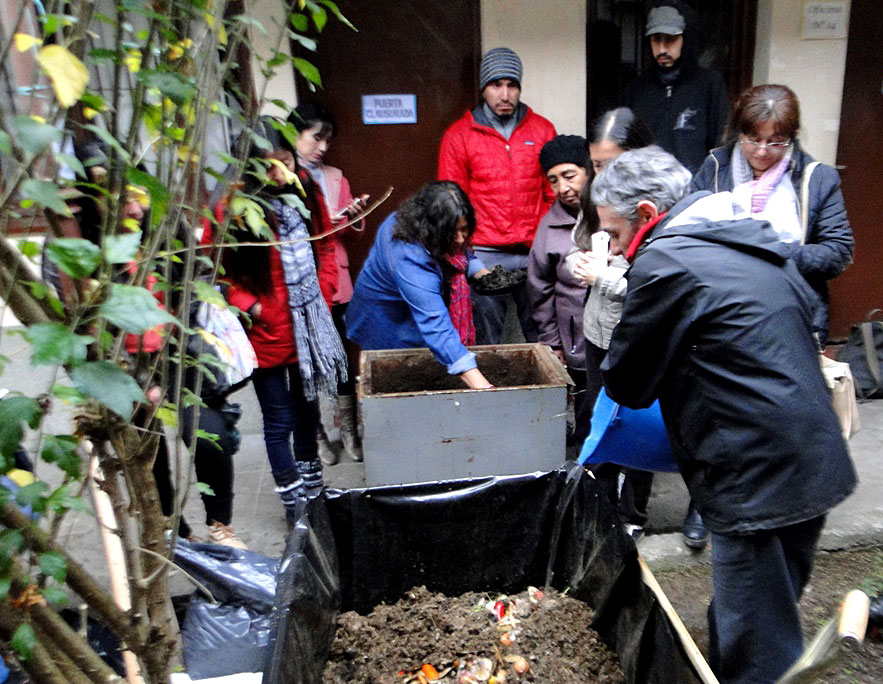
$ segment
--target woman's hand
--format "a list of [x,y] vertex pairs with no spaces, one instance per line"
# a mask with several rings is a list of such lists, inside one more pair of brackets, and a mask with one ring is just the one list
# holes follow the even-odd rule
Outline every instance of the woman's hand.
[[252,319],[256,319],[260,318],[262,307],[260,302],[256,302],[247,312]]
[[491,273],[490,269],[484,268],[476,272],[472,277],[474,279],[479,279]]
[[486,389],[494,387],[476,367],[460,374],[459,376],[470,389]]
[[610,259],[610,255],[598,255],[591,252],[582,252],[575,264],[572,271],[575,278],[582,284],[588,286],[592,286],[600,273],[608,264]]
[[331,219],[334,224],[339,223],[352,217],[363,211],[370,196],[369,194],[362,194],[352,200]]

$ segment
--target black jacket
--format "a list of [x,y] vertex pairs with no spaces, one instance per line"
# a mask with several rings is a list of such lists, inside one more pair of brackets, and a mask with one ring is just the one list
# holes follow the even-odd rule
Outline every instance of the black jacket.
[[[816,293],[821,303],[816,312],[814,328],[823,344],[826,340],[828,328],[828,290],[827,281],[839,275],[852,263],[854,240],[840,187],[840,179],[836,169],[820,163],[813,172],[809,184],[807,233],[804,245],[790,245],[790,255],[800,272]],[[709,190],[713,192],[732,191],[734,184],[731,166],[734,143],[712,150],[693,180],[691,187],[692,191]],[[799,211],[804,170],[814,159],[796,143],[788,172],[797,197]]]
[[624,104],[649,126],[654,135],[656,144],[675,156],[691,173],[695,173],[711,149],[721,144],[729,114],[729,102],[724,81],[719,73],[700,67],[688,55],[681,58],[680,75],[669,87],[660,79],[660,70],[654,62],[649,71],[633,79],[626,88],[624,94]]
[[811,326],[814,297],[769,223],[748,218],[710,221],[702,217],[733,215],[731,196],[697,193],[680,202],[650,234],[627,273],[628,287],[623,313],[602,368],[605,387],[613,400],[632,408],[647,407],[658,397],[674,454],[691,495],[708,528],[721,534],[742,534],[789,525],[824,514],[853,491],[857,480],[820,368]]

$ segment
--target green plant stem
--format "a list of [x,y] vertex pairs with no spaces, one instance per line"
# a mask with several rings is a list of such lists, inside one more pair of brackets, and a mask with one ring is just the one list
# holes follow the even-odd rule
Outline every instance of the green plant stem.
[[[20,664],[33,681],[42,684],[73,684],[58,667],[45,647],[38,642],[34,646],[28,658],[19,660]],[[5,642],[9,642],[17,628],[25,622],[18,611],[11,606],[8,601],[3,601],[0,605],[0,634]]]

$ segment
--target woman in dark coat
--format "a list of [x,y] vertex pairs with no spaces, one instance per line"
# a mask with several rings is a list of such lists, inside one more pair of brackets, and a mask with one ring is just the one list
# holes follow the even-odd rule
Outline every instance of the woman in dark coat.
[[792,245],[791,256],[802,275],[818,296],[819,304],[814,319],[814,327],[822,346],[828,337],[828,281],[841,274],[852,261],[854,242],[841,191],[839,175],[833,167],[816,162],[801,148],[798,138],[800,123],[799,102],[791,89],[783,85],[759,85],[743,90],[736,103],[732,118],[729,144],[712,151],[692,181],[691,190],[731,191],[742,206],[754,217],[768,220],[784,242]]

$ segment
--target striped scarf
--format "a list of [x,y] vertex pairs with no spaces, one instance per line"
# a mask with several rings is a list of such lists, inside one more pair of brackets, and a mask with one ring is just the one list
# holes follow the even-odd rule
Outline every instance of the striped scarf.
[[299,212],[280,200],[272,200],[271,205],[277,221],[277,235],[285,244],[280,245],[280,255],[287,290],[298,357],[298,363],[303,383],[305,399],[314,400],[319,392],[331,396],[336,396],[338,382],[345,381],[347,376],[346,355],[328,308],[321,294],[315,262],[306,225]]
[[476,336],[473,320],[472,307],[469,286],[467,282],[466,273],[468,266],[468,260],[464,251],[455,255],[445,257],[450,268],[448,270],[453,272],[449,279],[449,302],[448,307],[451,320],[460,337],[462,343],[467,346],[475,344]]

